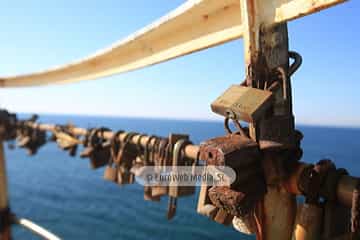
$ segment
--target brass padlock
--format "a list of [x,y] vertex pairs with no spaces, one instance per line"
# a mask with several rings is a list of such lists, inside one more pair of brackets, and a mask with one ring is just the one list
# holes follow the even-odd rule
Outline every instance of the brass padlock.
[[272,106],[274,100],[273,95],[271,91],[264,90],[248,87],[237,85],[233,85],[229,88],[219,97],[211,104],[211,108],[213,112],[232,119],[241,120],[248,122],[254,122],[258,121],[261,117],[265,115],[266,111]]

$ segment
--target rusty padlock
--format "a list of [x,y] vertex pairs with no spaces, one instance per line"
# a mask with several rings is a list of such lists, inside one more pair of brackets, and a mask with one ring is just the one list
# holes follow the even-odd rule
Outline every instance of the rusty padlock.
[[235,169],[256,163],[258,163],[261,159],[261,154],[259,149],[259,145],[248,137],[237,121],[234,122],[238,129],[238,131],[233,133],[230,129],[228,125],[229,118],[225,118],[225,127],[228,133],[224,136],[218,137],[208,140],[200,144],[200,159],[205,160],[207,165],[222,166],[227,166]]
[[20,131],[17,139],[19,147],[27,149],[28,156],[29,155],[33,155],[37,153],[38,149],[46,143],[46,132],[37,127],[36,128],[32,128],[28,126],[24,123]]
[[[162,174],[164,169],[164,165],[166,162],[166,157],[168,157],[168,154],[166,154],[166,149],[169,142],[169,140],[167,139],[159,139],[157,148],[154,150],[157,152],[154,157],[154,170],[157,175],[161,175]],[[160,182],[156,185],[152,185],[152,192],[151,190],[152,197],[160,197],[168,194],[168,186],[165,185]]]
[[115,162],[114,159],[115,159],[120,148],[120,142],[119,137],[122,132],[123,134],[123,131],[121,130],[115,133],[112,138],[111,141],[110,156],[108,164],[105,169],[104,172],[104,179],[113,182],[117,182],[117,167],[114,162]]
[[134,160],[133,161],[132,166],[130,170],[134,175],[136,177],[137,177],[141,176],[142,172],[144,169],[144,149],[141,144],[141,139],[147,135],[140,134],[137,139],[137,141],[136,145],[138,154]]
[[[250,139],[237,121],[233,120],[239,131],[233,133],[228,126],[229,119],[225,119],[225,128],[227,132],[226,136],[211,139],[200,145],[200,158],[206,162],[206,165],[223,166],[231,167],[236,173],[236,179],[230,186],[215,186],[208,190],[208,194],[211,201],[214,206],[222,210],[215,219],[223,221],[227,224],[231,216],[236,216],[244,223],[254,223],[252,213],[257,203],[263,196],[266,192],[266,186],[260,161],[262,157],[257,143]],[[249,225],[242,229],[242,233],[254,233],[253,225]],[[225,212],[229,215],[227,219]]]
[[136,147],[131,141],[134,136],[138,134],[137,133],[131,132],[126,134],[125,138],[122,143],[120,147],[120,149],[115,160],[116,165],[118,166],[117,169],[117,181],[119,185],[130,184],[134,183],[134,175],[131,171],[132,164],[133,162],[136,158],[138,153],[138,149]]
[[83,158],[88,157],[90,161],[90,166],[92,169],[96,169],[107,165],[111,154],[110,153],[110,141],[107,141],[104,137],[104,132],[106,131],[110,131],[110,129],[106,128],[97,128],[91,130],[89,136],[88,134],[88,139],[86,139],[86,147],[80,155]]

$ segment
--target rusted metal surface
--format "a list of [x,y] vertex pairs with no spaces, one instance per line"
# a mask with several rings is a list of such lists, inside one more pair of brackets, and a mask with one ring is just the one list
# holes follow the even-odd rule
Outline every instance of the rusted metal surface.
[[297,217],[296,217],[294,233],[291,240],[317,240],[321,239],[322,222],[323,210],[321,207],[311,204],[302,204],[298,206],[297,213]]
[[[250,180],[251,184],[247,183],[248,187],[242,191],[238,189],[236,190],[232,189],[228,187],[213,187],[209,189],[209,195],[210,199],[215,206],[219,208],[224,210],[232,215],[239,217],[246,217],[254,210],[255,206],[265,193],[266,190],[263,182],[257,183]],[[252,190],[249,189],[249,185],[251,185]]]
[[[340,171],[341,175],[335,177],[339,177],[338,181],[336,186],[335,184],[333,189],[337,202],[349,208],[353,205],[352,204],[353,192],[357,185],[359,178],[351,176],[346,175],[341,169]],[[289,178],[284,182],[284,186],[285,186],[288,192],[298,195],[302,195],[302,191],[300,187],[299,188],[301,176],[303,175],[307,168],[311,167],[311,165],[303,162],[298,162],[290,171]],[[327,196],[332,196],[331,194]]]
[[334,201],[326,201],[323,205],[324,212],[323,217],[322,238],[325,239],[332,239],[339,236],[349,232],[350,228],[350,216],[351,218],[350,208],[340,205],[338,202]]
[[254,163],[259,162],[261,157],[258,145],[256,142],[246,137],[239,134],[234,133],[232,134],[228,134],[224,136],[219,137],[208,140],[200,145],[200,159],[206,161],[206,165],[224,166],[228,166],[234,168],[238,168],[242,166],[246,166]]

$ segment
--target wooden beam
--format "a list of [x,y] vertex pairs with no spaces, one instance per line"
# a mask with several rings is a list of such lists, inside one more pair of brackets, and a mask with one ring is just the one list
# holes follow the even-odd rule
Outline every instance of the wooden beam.
[[54,83],[63,83],[94,79],[137,69],[148,66],[181,56],[222,43],[236,39],[241,37],[242,32],[241,17],[239,14],[239,2],[231,0],[198,0],[196,1],[189,1],[172,12],[150,25],[108,48],[82,60],[63,66],[31,74],[4,78],[0,78],[3,87],[10,87],[40,85]]
[[[17,87],[76,82],[104,77],[137,69],[155,64],[188,54],[242,37],[243,33],[243,28],[240,5],[240,0],[191,0],[152,24],[107,48],[88,57],[72,63],[38,72],[29,74],[5,77],[0,77],[0,87]],[[258,23],[268,26],[297,18],[320,10],[338,3],[346,1],[343,0],[258,0],[258,11],[262,13]]]

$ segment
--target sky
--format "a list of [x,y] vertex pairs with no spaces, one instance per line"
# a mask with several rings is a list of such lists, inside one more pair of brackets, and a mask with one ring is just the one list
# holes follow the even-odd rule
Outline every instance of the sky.
[[[11,89],[0,89],[0,107],[16,112],[48,113],[162,118],[183,119],[220,120],[221,117],[210,111],[210,103],[231,85],[242,82],[244,78],[243,40],[235,41],[167,62],[139,70],[106,78],[65,85]],[[2,0],[0,4],[1,11],[0,18],[0,76],[33,72],[66,63],[89,55],[121,39],[152,22],[183,3],[183,0],[104,0],[100,1],[92,0],[80,1],[66,0],[52,1],[34,0],[30,1]],[[292,76],[294,111],[297,124],[333,126],[360,127],[360,58],[359,41],[360,37],[359,24],[360,1],[352,0],[345,3],[288,23],[290,49],[299,52],[303,58],[303,66]]]

